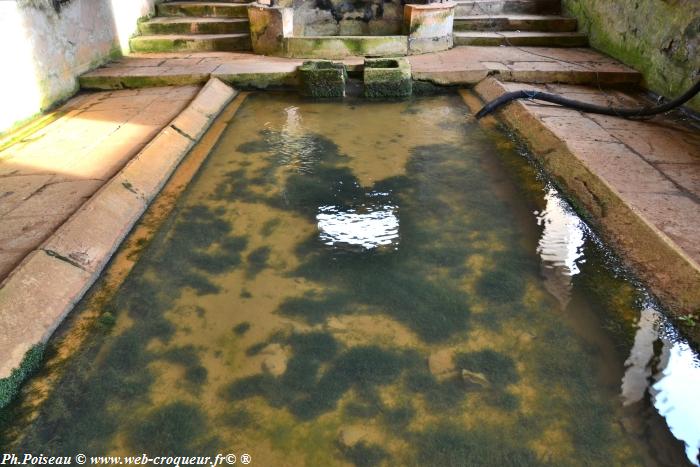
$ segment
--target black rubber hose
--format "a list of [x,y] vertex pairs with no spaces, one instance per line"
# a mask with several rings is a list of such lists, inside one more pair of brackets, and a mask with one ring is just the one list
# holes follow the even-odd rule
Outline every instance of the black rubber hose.
[[650,116],[666,112],[684,104],[700,92],[700,80],[694,86],[681,96],[665,104],[653,107],[646,107],[633,109],[625,108],[618,108],[601,106],[579,101],[568,99],[564,97],[534,90],[524,90],[507,93],[492,101],[485,105],[475,116],[477,120],[493,112],[500,107],[514,100],[523,99],[539,100],[554,103],[566,107],[586,112],[612,116],[627,117],[641,117]]

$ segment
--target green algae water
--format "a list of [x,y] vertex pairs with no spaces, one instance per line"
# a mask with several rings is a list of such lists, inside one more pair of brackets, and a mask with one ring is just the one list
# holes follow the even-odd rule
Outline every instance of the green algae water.
[[696,465],[700,435],[700,368],[696,355],[677,335],[642,289],[625,277],[603,246],[506,136],[467,122],[467,109],[456,94],[397,102],[313,102],[282,94],[253,94],[244,103],[209,158],[96,325],[85,345],[62,366],[57,382],[42,388],[47,398],[36,407],[21,399],[2,413],[1,452],[61,455],[209,456],[247,453],[258,466],[603,466]]

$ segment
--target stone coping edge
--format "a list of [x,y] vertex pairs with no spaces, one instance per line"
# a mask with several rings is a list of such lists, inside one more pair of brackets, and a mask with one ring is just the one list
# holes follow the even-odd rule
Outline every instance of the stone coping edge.
[[[626,202],[618,191],[595,173],[566,141],[552,133],[524,103],[517,101],[510,104],[506,110],[498,112],[498,117],[522,136],[533,150],[534,156],[568,193],[574,196],[579,206],[584,208],[586,216],[596,224],[606,239],[623,253],[623,258],[661,300],[673,315],[680,316],[700,309],[700,266],[670,238],[649,221],[639,210]],[[490,101],[508,91],[498,79],[488,78],[474,88],[475,93],[485,101]],[[698,336],[693,331],[691,338],[700,343]]]
[[214,77],[207,82],[188,106],[118,173],[99,190],[50,237],[38,248],[27,256],[23,261],[0,285],[0,409],[8,404],[29,372],[28,365],[36,366],[36,350],[42,348],[56,329],[96,280],[116,250],[180,163],[217,117],[239,92]]

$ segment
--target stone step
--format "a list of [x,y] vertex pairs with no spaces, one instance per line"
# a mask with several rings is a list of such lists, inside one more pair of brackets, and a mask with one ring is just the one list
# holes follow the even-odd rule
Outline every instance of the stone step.
[[135,37],[130,40],[130,44],[132,52],[158,52],[205,51],[230,51],[251,50],[250,34],[246,33],[240,34],[208,34],[186,35],[148,35]]
[[200,1],[177,1],[167,3],[157,4],[157,10],[158,16],[175,16],[206,17],[229,18],[247,18],[247,3],[202,2]]
[[457,0],[457,5],[455,11],[455,16],[472,16],[479,15],[486,16],[504,14],[561,14],[561,4],[560,0]]
[[397,56],[404,56],[408,54],[408,45],[407,36],[398,35],[390,36],[299,36],[285,38],[288,57],[299,58],[310,58],[339,59],[354,56],[369,56],[374,57]]
[[474,31],[470,32],[455,32],[453,36],[455,46],[510,46],[551,47],[584,47],[588,45],[588,40],[586,35],[582,33],[570,32],[516,32],[512,31],[496,32],[489,32]]
[[209,18],[167,17],[156,17],[138,24],[141,35],[190,34],[226,34],[245,33],[249,32],[249,24],[247,19],[243,18]]
[[553,32],[573,32],[577,31],[577,19],[552,15],[514,15],[501,15],[485,16],[479,15],[456,17],[454,19],[454,31],[530,31]]

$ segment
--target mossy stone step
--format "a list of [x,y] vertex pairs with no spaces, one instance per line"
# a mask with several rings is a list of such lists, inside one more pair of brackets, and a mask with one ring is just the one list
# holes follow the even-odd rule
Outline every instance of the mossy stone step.
[[475,31],[471,32],[455,32],[453,36],[455,46],[509,46],[558,47],[586,47],[589,43],[586,35],[582,33],[568,32],[561,33],[557,32],[515,32],[511,31],[495,32],[486,32]]
[[502,14],[561,14],[561,4],[560,0],[457,0],[457,5],[455,11],[455,16],[470,16],[479,15],[486,16]]
[[135,37],[130,40],[130,44],[132,52],[169,52],[192,51],[238,51],[251,49],[250,35],[246,33],[241,34],[211,34],[189,35],[153,35],[139,36]]
[[249,23],[247,19],[243,18],[198,18],[176,17],[157,17],[150,20],[139,23],[139,30],[142,35],[155,35],[178,34],[182,35],[193,34],[226,34],[245,33],[249,32]]
[[173,2],[158,4],[157,9],[158,16],[179,16],[202,17],[233,18],[247,18],[247,13],[248,3],[242,3],[204,2],[186,1]]
[[408,43],[407,36],[395,36],[299,36],[285,38],[286,53],[289,58],[311,58],[338,59],[353,56],[370,56],[379,57],[408,55]]
[[454,19],[454,31],[529,31],[552,32],[573,32],[577,31],[577,19],[552,15],[514,15],[501,15],[485,16],[479,15],[456,17]]

